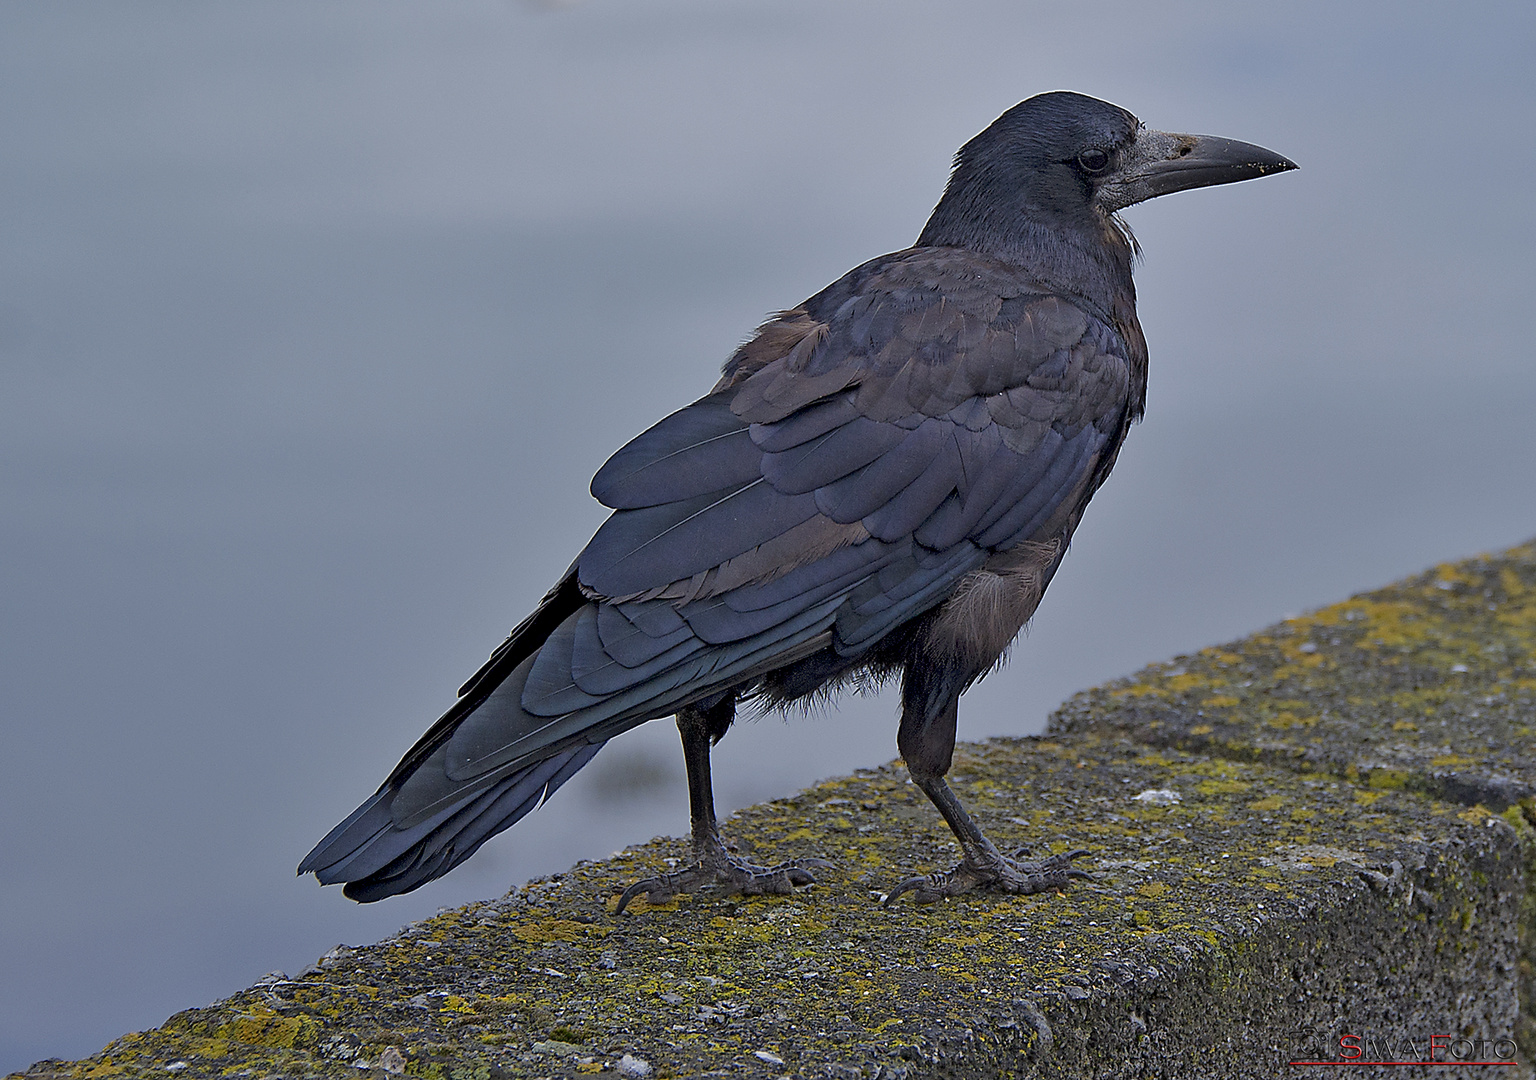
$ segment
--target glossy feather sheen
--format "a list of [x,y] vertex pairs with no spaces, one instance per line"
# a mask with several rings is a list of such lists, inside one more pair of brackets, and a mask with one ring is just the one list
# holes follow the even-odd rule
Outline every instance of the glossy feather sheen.
[[[739,390],[725,389],[667,418],[623,448],[599,474],[593,490],[621,509],[604,525],[577,561],[577,573],[591,603],[562,622],[534,659],[518,704],[531,716],[604,721],[611,695],[654,687],[670,700],[677,671],[703,649],[761,649],[787,621],[836,599],[816,631],[832,631],[837,651],[855,654],[944,596],[993,552],[1061,529],[1053,517],[1076,491],[1124,420],[1125,359],[1094,348],[1094,342],[1114,343],[1086,314],[1054,297],[1032,294],[1027,279],[957,253],[916,251],[889,258],[872,274],[861,268],[858,294],[842,302],[814,349],[789,352],[752,375]],[[868,536],[798,565],[777,558],[753,581],[721,590],[720,569],[818,517],[843,525],[857,523]],[[522,723],[470,724],[478,744],[505,734],[504,744],[475,751],[484,762],[529,739]],[[737,487],[699,493],[697,487],[726,475],[722,469],[698,471],[698,454],[729,460]],[[750,426],[736,414],[740,401],[754,409],[765,386],[779,415]],[[841,389],[818,399],[791,368],[822,376],[837,371]],[[907,404],[899,417],[875,421],[859,406],[860,394],[877,413],[887,416],[897,395]],[[979,267],[993,284],[1007,283],[1007,299],[973,288]],[[658,480],[673,473],[678,499],[658,502]],[[749,446],[756,473],[741,467]],[[641,596],[616,607],[607,597]],[[719,690],[704,673],[700,690]],[[1016,421],[1012,429],[997,422],[998,413]],[[670,597],[642,598],[670,588]]]
[[[366,879],[359,896],[416,884],[448,869],[497,828],[530,811],[559,769],[621,730],[732,684],[756,663],[812,644],[855,659],[905,623],[944,600],[995,551],[1062,532],[1067,513],[1125,423],[1129,365],[1113,328],[1039,288],[1023,273],[962,251],[917,249],[862,266],[823,295],[847,293],[808,336],[815,347],[790,349],[746,377],[667,417],[615,454],[593,480],[592,493],[615,510],[574,564],[585,602],[567,615],[403,786],[390,816],[381,797],[316,851],[334,857],[323,878]],[[436,861],[422,854],[449,832]]]
[[[918,247],[875,258],[767,324],[731,358],[715,391],[657,423],[614,454],[592,481],[592,494],[613,511],[560,582],[464,689],[465,696],[413,749],[380,791],[326,837],[301,867],[365,900],[405,891],[438,876],[539,803],[615,734],[693,703],[757,692],[776,702],[808,693],[862,665],[884,672],[931,647],[937,664],[912,685],[923,717],[931,719],[992,663],[1030,613],[1142,403],[1146,360],[1129,284],[1129,247],[1116,229],[1090,222],[1091,243],[1054,241],[1031,219],[985,221],[998,208],[961,184],[961,169]],[[945,230],[998,240],[963,247],[944,241]],[[1118,132],[1128,115],[1116,109],[1102,123]],[[1060,253],[1053,264],[1031,254],[1036,248]],[[966,619],[996,622],[970,631]]]

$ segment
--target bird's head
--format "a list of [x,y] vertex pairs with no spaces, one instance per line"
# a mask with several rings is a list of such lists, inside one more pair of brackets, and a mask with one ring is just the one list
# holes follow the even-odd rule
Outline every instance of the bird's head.
[[1147,199],[1185,189],[1236,182],[1296,168],[1290,160],[1256,145],[1216,137],[1163,132],[1146,128],[1132,113],[1107,102],[1072,92],[1054,92],[1034,96],[1011,108],[959,150],[946,192],[919,240],[919,245],[953,245],[1005,255],[1028,236],[1040,233],[1102,235],[1114,212]]

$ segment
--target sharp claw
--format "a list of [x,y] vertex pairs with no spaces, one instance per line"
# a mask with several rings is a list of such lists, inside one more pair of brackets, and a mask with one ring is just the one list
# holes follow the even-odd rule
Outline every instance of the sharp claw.
[[902,895],[906,892],[918,889],[924,879],[919,878],[909,878],[900,883],[880,901],[882,908],[888,908]]
[[[1094,876],[1090,872],[1067,865],[1063,872],[1068,879],[1076,878],[1086,880],[1094,880]],[[1058,859],[1065,863],[1077,858],[1091,854],[1087,849],[1077,849],[1053,858]]]
[[920,905],[932,904],[947,895],[946,889],[953,871],[948,874],[912,877],[903,881],[881,901],[881,906],[888,909],[899,897],[908,892],[914,893],[914,902]]
[[669,897],[672,893],[665,879],[658,877],[635,882],[623,891],[615,908],[615,915],[621,915],[632,900],[644,892],[647,896],[648,902],[654,903],[664,891]]

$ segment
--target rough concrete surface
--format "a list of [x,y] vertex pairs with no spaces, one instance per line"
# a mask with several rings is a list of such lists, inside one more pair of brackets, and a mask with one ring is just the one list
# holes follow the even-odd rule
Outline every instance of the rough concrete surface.
[[[879,908],[878,894],[911,871],[947,867],[958,855],[941,821],[895,763],[738,813],[725,826],[743,852],[762,859],[822,855],[839,867],[797,897],[697,896],[612,916],[614,890],[685,855],[685,842],[666,838],[426,921],[376,945],[338,949],[293,979],[277,974],[218,1004],[178,1014],[156,1031],[128,1035],[83,1062],[40,1061],[25,1077],[260,1076],[566,1077],[602,1073],[632,1077],[1222,1077],[1327,1076],[1338,1068],[1294,1061],[1506,1061],[1536,1045],[1536,763],[1536,545],[1436,570],[1073,698],[1056,716],[1049,736],[962,746],[952,776],[956,790],[998,842],[1043,852],[1087,847],[1095,879],[1058,893]],[[1532,1077],[1526,1056],[1508,1065],[1354,1065],[1347,1076]]]

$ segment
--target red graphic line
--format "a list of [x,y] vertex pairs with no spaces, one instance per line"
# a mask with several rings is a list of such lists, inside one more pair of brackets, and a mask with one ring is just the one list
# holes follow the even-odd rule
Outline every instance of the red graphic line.
[[1347,1060],[1313,1061],[1292,1061],[1287,1064],[1294,1066],[1377,1066],[1408,1065],[1431,1066],[1514,1066],[1518,1062],[1512,1060],[1496,1061],[1364,1061],[1356,1059]]

